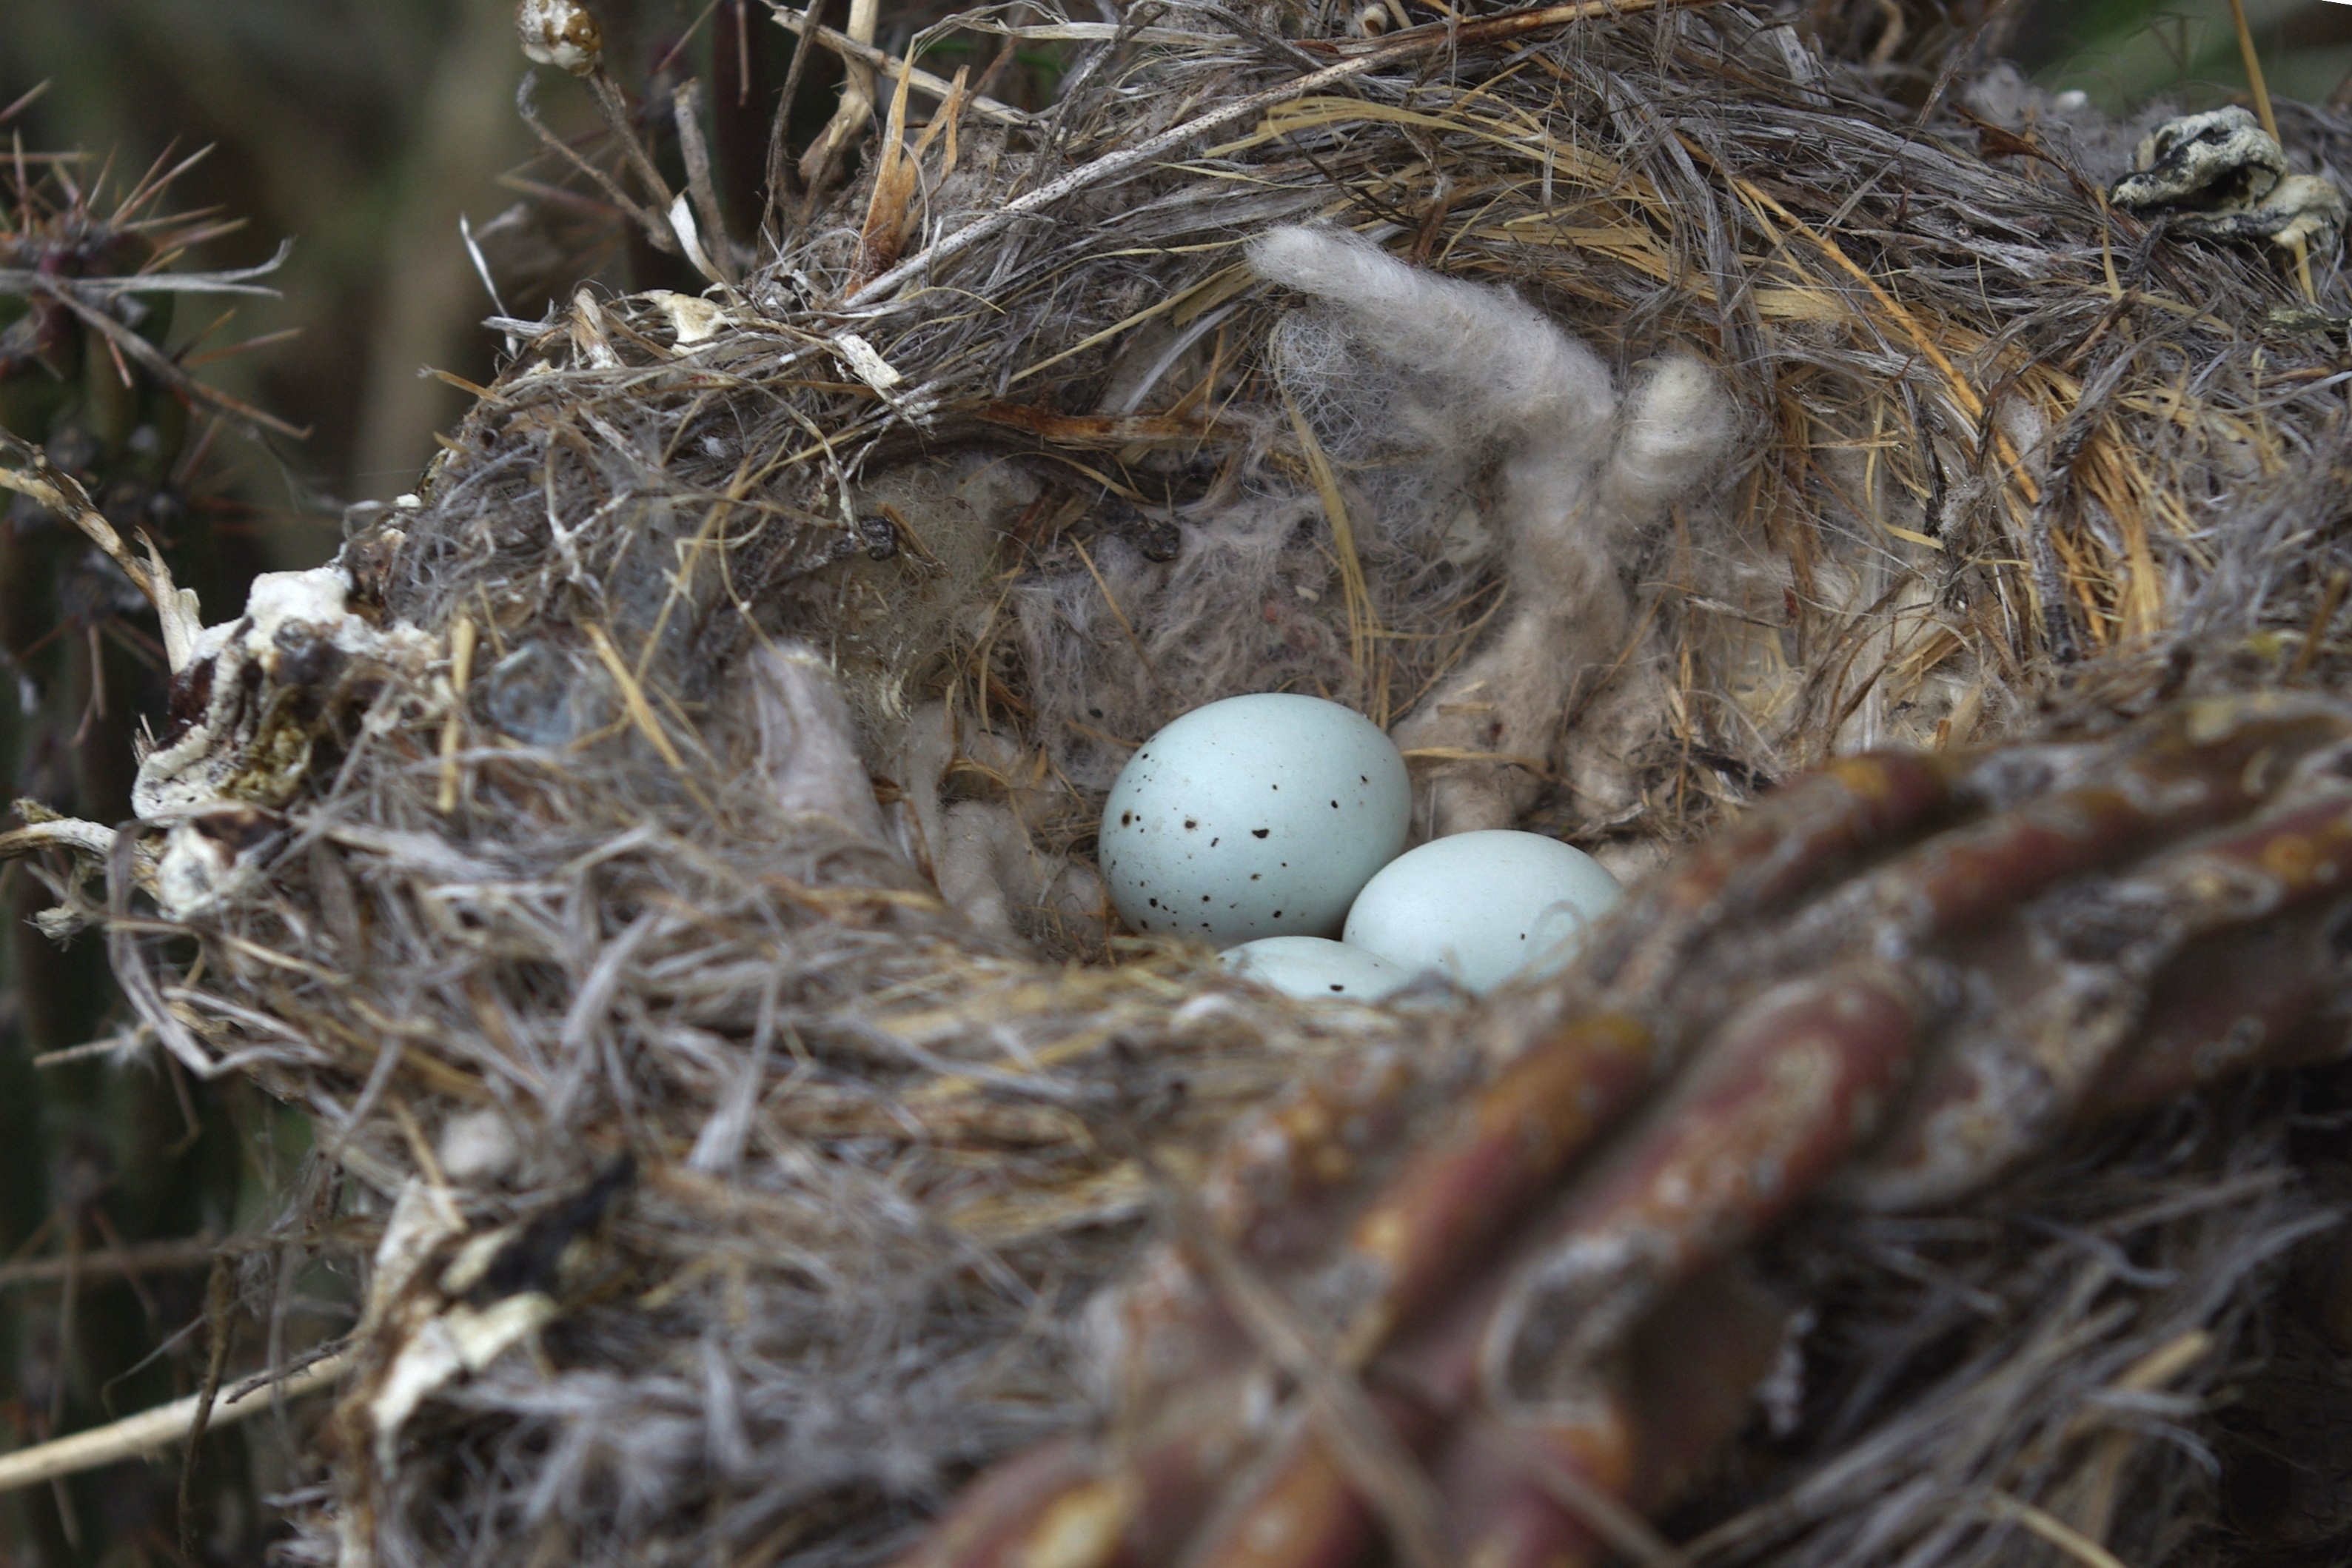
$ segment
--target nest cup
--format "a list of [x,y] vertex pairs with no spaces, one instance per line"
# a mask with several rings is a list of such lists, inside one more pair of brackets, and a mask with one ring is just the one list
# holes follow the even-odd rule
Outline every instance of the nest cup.
[[[1489,15],[1357,42],[1341,8],[1242,13],[1176,4],[1083,45],[1061,102],[1037,115],[956,92],[957,134],[919,138],[901,105],[858,183],[704,299],[582,296],[535,325],[408,504],[365,514],[289,626],[210,653],[196,737],[209,808],[165,825],[173,916],[203,961],[118,932],[117,959],[151,1028],[204,1070],[247,1072],[320,1123],[321,1163],[383,1226],[321,1488],[296,1500],[298,1562],[880,1563],[979,1465],[1103,1414],[1087,1305],[1133,1260],[1209,1151],[1317,1065],[1408,1074],[1420,1117],[1575,1005],[1574,974],[1454,1014],[1297,1005],[1222,974],[1203,952],[1116,933],[1089,865],[1100,800],[1133,742],[1192,706],[1249,690],[1327,694],[1393,728],[1414,767],[1419,832],[1534,826],[1635,875],[1811,763],[1874,745],[1964,746],[2051,724],[2096,728],[2175,692],[2339,672],[2342,280],[2321,257],[2318,327],[2274,258],[2118,223],[2084,195],[2121,173],[2134,128],[2067,119],[1997,71],[1921,84],[1822,58],[1770,14],[1734,5]],[[2069,1149],[1937,1222],[1820,1216],[1767,1265],[1831,1323],[1773,1449],[1691,1504],[1729,1558],[1791,1563],[2011,1561],[2020,1536],[1985,1495],[2052,1507],[2097,1492],[2120,1549],[2168,1545],[2216,1507],[2186,1445],[2072,1443],[2080,1401],[2187,1333],[2234,1343],[2328,1199],[2296,1173],[2282,1105],[2251,1099]],[[2336,119],[2289,109],[2284,141],[2322,166],[2348,145]],[[2148,1416],[2187,1433],[2203,1362]]]

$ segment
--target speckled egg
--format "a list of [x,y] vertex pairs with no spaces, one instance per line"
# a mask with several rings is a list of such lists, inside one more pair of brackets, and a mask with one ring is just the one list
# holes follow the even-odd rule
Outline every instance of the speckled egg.
[[1285,936],[1257,939],[1220,952],[1219,962],[1238,974],[1295,997],[1317,999],[1342,998],[1360,1002],[1377,1001],[1412,982],[1413,974],[1371,953],[1333,940],[1316,937]]
[[1168,724],[1140,746],[1114,784],[1106,805],[1097,848],[1100,868],[1120,917],[1136,931],[1198,938],[1222,948],[1275,934],[1335,936],[1360,889],[1403,847],[1410,815],[1410,788],[1402,754],[1377,725],[1342,705],[1306,696],[1259,693],[1210,703]]
[[1396,858],[1371,879],[1355,902],[1345,923],[1345,940],[1415,974],[1433,967],[1475,994],[1488,992],[1516,975],[1556,968],[1571,959],[1589,924],[1620,902],[1622,889],[1611,874],[1580,850],[1538,834],[1486,829],[1439,837]]

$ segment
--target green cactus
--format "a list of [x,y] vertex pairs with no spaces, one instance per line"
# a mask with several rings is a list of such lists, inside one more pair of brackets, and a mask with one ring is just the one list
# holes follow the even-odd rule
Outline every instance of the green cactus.
[[[237,1216],[241,1160],[222,1095],[186,1080],[152,1052],[125,1066],[93,1058],[40,1066],[39,1058],[110,1036],[126,1016],[93,936],[60,948],[31,922],[52,897],[19,866],[0,888],[0,1259],[25,1250],[89,1252],[228,1229]],[[108,285],[139,279],[185,248],[197,226],[152,216],[161,186],[146,181],[107,211],[94,190],[56,174],[0,207],[0,428],[41,446],[129,538],[146,531],[199,592],[211,588],[209,542],[187,505],[190,384],[170,355],[173,295]],[[110,823],[128,818],[139,716],[163,710],[164,675],[152,617],[129,583],[72,524],[17,495],[0,497],[0,786],[48,811]],[[42,1439],[186,1393],[205,1364],[201,1331],[166,1356],[151,1353],[204,1312],[205,1277],[183,1272],[0,1294],[0,1447]],[[174,1559],[179,1533],[170,1472],[134,1467],[0,1500],[0,1561],[44,1566]],[[257,1562],[260,1548],[241,1440],[232,1432],[210,1444],[194,1498],[194,1561]]]

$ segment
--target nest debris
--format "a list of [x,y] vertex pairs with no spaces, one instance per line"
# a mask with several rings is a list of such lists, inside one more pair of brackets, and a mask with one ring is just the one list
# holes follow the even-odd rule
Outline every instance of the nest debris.
[[[355,518],[327,610],[369,635],[247,638],[258,711],[223,685],[194,708],[257,765],[233,773],[236,805],[173,826],[194,967],[121,923],[115,949],[143,1027],[206,1071],[242,1070],[317,1119],[322,1152],[384,1226],[322,1486],[293,1500],[295,1562],[879,1563],[976,1467],[1097,1411],[1084,1307],[1136,1257],[1172,1181],[1313,1062],[1411,1052],[1433,1100],[1480,1070],[1509,1016],[1297,1006],[1220,977],[1198,952],[1110,937],[1086,906],[1090,813],[1130,743],[1199,701],[1280,686],[1401,717],[1473,655],[1510,574],[1494,516],[1499,443],[1427,423],[1427,384],[1349,321],[1262,282],[1244,247],[1280,224],[1353,228],[1423,269],[1517,289],[1622,376],[1674,349],[1710,363],[1735,409],[1737,458],[1631,542],[1616,566],[1631,613],[1544,755],[1432,748],[1426,778],[1523,774],[1531,821],[1638,869],[1811,763],[1871,745],[1955,746],[2134,712],[2183,689],[2338,679],[2345,667],[2344,281],[2326,259],[2317,312],[2262,250],[2185,243],[2101,208],[2137,129],[2065,117],[1996,71],[1916,95],[1808,51],[1770,12],[1727,3],[1486,13],[1362,41],[1343,7],[1165,5],[1116,26],[982,13],[948,26],[1078,46],[1061,100],[1034,115],[953,89],[919,141],[902,89],[860,184],[705,296],[580,297],[547,322],[500,322],[520,346],[408,503]],[[1780,1239],[1777,1276],[1817,1302],[1818,1330],[1792,1347],[1779,1424],[1685,1505],[1709,1561],[1960,1564],[2105,1539],[2137,1563],[2236,1560],[2203,1458],[2221,1440],[2209,1397],[2273,1335],[2294,1243],[2336,1221],[2338,1197],[2294,1131],[2324,1083],[2241,1089],[2042,1163],[2003,1190],[1926,1217],[1811,1217]],[[979,805],[992,865],[1020,860],[1036,890],[992,931],[934,891],[949,818]],[[2284,107],[2284,142],[2317,166],[2352,167],[2352,125]]]

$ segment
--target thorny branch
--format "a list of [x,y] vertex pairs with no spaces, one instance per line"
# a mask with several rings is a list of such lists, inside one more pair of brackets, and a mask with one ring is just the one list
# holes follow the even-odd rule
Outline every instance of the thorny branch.
[[145,563],[136,558],[76,479],[57,468],[40,447],[0,429],[0,488],[24,495],[73,523],[104,552],[154,607],[161,622],[168,665],[174,674],[187,664],[202,625],[200,606],[193,590],[178,588],[153,542],[141,534],[149,554]]

